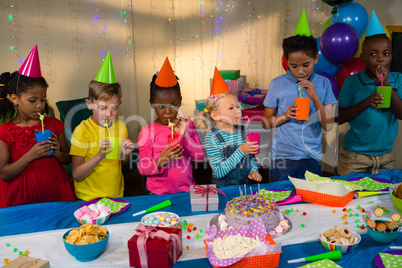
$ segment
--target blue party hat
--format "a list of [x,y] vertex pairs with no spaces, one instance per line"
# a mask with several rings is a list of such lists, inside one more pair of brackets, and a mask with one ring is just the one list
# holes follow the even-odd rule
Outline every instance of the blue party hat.
[[373,9],[369,22],[366,33],[366,37],[372,36],[374,35],[383,34],[385,35],[386,33],[374,11]]

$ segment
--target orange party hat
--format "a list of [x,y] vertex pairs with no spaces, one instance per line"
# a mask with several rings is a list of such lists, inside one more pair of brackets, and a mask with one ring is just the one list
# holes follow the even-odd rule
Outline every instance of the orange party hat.
[[166,57],[165,61],[159,72],[155,81],[155,84],[160,87],[169,88],[175,86],[178,82],[176,77],[174,73],[170,63],[167,57]]
[[216,95],[225,93],[230,92],[230,91],[227,85],[216,67],[215,68],[214,75],[211,90],[211,94]]

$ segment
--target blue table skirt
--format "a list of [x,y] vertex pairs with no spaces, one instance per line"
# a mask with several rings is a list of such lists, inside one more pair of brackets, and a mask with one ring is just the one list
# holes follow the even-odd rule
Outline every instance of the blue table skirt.
[[[55,202],[25,205],[0,209],[0,236],[4,236],[22,234],[45,231],[78,227],[80,225],[72,215],[77,208],[85,202],[80,200],[75,202]],[[140,221],[143,215],[132,217],[133,214],[168,199],[172,201],[172,206],[168,210],[182,216],[188,216],[199,215],[209,213],[211,217],[217,213],[216,211],[210,212],[192,212],[191,209],[189,193],[178,193],[159,196],[158,195],[138,196],[122,198],[130,203],[128,210],[120,214],[113,215],[105,225]],[[401,236],[391,244],[385,245],[373,241],[366,235],[362,235],[362,241],[357,249],[351,254],[344,255],[343,259],[336,262],[343,267],[375,267],[373,259],[378,252],[389,250],[389,245],[402,245],[402,240]],[[327,252],[318,241],[314,242],[282,247],[283,252],[280,258],[280,267],[296,267],[300,265],[294,264],[287,264],[287,260],[299,258]],[[371,175],[371,177],[381,178],[389,180],[394,183],[402,181],[402,170],[396,170],[382,171],[377,175]],[[284,189],[296,191],[290,181],[283,181],[260,185],[261,188],[272,189]],[[187,267],[194,265],[198,265],[195,267],[211,267],[206,258],[195,260],[178,262],[174,267]],[[227,186],[219,188],[226,193],[227,201],[233,198],[239,196],[239,185],[234,186]],[[341,177],[332,177],[332,178],[346,180],[355,177],[363,177],[368,175],[363,173],[356,173]],[[226,201],[225,197],[219,193],[219,211],[223,211],[225,207]],[[253,185],[253,191],[257,190],[257,185]]]

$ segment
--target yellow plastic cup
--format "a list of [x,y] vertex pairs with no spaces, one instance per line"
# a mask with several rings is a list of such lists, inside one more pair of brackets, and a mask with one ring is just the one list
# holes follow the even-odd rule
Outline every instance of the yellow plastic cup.
[[111,148],[114,149],[110,152],[106,154],[106,159],[119,159],[120,147],[120,138],[116,137],[108,137],[110,138],[106,138],[111,142],[112,146],[107,148],[106,149],[106,150],[110,150]]

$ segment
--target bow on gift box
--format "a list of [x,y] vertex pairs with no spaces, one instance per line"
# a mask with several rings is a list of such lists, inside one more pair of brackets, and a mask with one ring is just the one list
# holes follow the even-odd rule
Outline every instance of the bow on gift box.
[[195,189],[194,193],[197,194],[201,194],[203,198],[206,193],[206,211],[208,211],[208,206],[209,192],[214,193],[214,194],[218,192],[222,193],[226,198],[226,196],[224,192],[220,190],[215,187],[214,187],[207,185],[206,187],[199,185],[195,185],[194,188]]
[[143,268],[148,267],[148,261],[146,247],[146,242],[149,238],[153,239],[157,238],[158,239],[162,239],[168,241],[172,240],[173,244],[173,258],[174,264],[178,259],[177,255],[182,247],[182,243],[179,236],[175,234],[168,233],[164,231],[156,229],[155,227],[150,226],[146,226],[140,223],[136,229],[140,234],[137,240],[137,245],[141,266]]
[[241,91],[237,92],[240,93],[240,96],[243,96],[243,102],[247,101],[246,100],[246,96],[251,95],[249,96],[254,96],[256,94],[261,94],[261,90],[260,90],[256,88],[257,89],[254,89],[250,91]]

